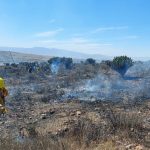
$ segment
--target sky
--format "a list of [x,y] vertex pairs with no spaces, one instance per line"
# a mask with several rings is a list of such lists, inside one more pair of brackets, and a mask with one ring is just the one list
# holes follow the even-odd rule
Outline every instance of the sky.
[[150,0],[0,0],[0,47],[38,47],[55,48],[91,54],[99,54],[112,56],[121,55],[125,55],[137,57],[150,57]]

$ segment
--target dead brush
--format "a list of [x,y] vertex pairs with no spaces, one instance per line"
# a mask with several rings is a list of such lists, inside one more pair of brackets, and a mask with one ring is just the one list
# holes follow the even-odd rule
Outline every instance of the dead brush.
[[91,120],[84,118],[79,118],[76,123],[72,126],[68,134],[68,136],[73,138],[74,140],[75,141],[80,145],[90,146],[88,145],[93,142],[97,142],[102,139],[105,139],[108,135],[109,133],[106,127],[107,126],[100,125],[102,124],[97,125],[93,123],[92,122]]
[[18,142],[10,138],[4,139],[0,139],[0,149],[3,150],[70,150],[67,147],[69,146],[65,146],[61,140],[57,139],[54,140],[53,138],[44,136],[39,136],[38,138],[30,140],[31,141],[25,141],[22,143],[23,142]]
[[112,134],[115,134],[126,133],[126,136],[125,134],[123,135],[128,137],[126,138],[129,138],[135,141],[144,143],[144,140],[147,133],[145,128],[143,126],[143,121],[142,117],[141,117],[135,112],[119,112],[119,113],[112,110],[111,109],[108,113],[107,111],[107,118],[110,128],[112,128]]
[[108,117],[107,115],[107,117],[112,124],[113,128],[116,129],[127,129],[129,130],[133,128],[134,129],[138,129],[142,128],[142,121],[140,117],[139,118],[138,114],[129,112],[130,113],[126,113],[122,112],[118,113],[111,112],[111,115],[110,113]]

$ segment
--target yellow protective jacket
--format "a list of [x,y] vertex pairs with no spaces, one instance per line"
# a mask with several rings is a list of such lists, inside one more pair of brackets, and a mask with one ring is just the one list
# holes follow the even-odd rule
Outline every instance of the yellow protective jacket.
[[0,104],[4,106],[5,104],[5,98],[8,94],[8,92],[6,88],[5,89],[5,84],[4,79],[0,78]]
[[5,83],[3,78],[0,78],[0,89],[5,88]]

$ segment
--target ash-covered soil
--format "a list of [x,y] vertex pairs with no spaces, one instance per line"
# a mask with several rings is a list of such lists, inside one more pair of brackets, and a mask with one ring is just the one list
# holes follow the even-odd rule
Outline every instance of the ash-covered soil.
[[73,147],[70,149],[105,149],[103,143],[108,143],[113,145],[114,149],[134,149],[138,150],[138,148],[146,149],[150,149],[150,79],[148,75],[140,78],[135,75],[131,78],[121,76],[120,74],[103,63],[97,64],[75,64],[70,68],[55,68],[54,72],[47,62],[33,68],[31,65],[23,64],[4,66],[0,67],[1,76],[3,76],[6,82],[7,87],[9,91],[9,95],[6,99],[6,105],[8,112],[5,116],[1,116],[0,121],[0,134],[3,139],[10,137],[16,142],[23,144],[25,142],[30,142],[39,136],[47,137],[48,136],[58,139],[69,139],[72,144],[79,145],[75,148]]

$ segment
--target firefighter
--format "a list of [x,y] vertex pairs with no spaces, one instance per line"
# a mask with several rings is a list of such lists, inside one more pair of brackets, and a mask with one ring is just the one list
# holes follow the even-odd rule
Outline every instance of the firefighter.
[[[1,107],[5,108],[5,98],[8,94],[8,92],[5,86],[5,83],[3,78],[0,78],[0,107],[1,105],[0,109]],[[5,111],[6,113],[6,108]]]

